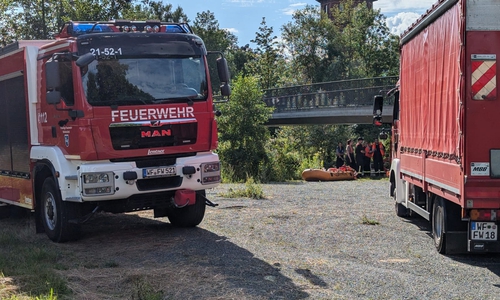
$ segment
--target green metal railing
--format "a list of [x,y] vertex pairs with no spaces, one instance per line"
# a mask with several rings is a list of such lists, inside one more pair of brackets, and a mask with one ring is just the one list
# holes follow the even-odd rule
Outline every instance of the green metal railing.
[[[382,77],[336,81],[304,85],[270,89],[264,90],[264,96],[263,100],[267,106],[275,107],[275,112],[290,112],[294,110],[314,109],[344,107],[348,107],[369,106],[373,105],[373,97],[385,93],[396,86],[398,78],[396,75],[392,77]],[[393,97],[387,97],[384,103],[388,105],[393,105]]]

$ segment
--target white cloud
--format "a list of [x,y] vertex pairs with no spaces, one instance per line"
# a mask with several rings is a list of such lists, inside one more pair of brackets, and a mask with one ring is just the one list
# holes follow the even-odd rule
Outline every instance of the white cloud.
[[295,11],[301,9],[307,5],[307,3],[301,2],[297,3],[293,3],[291,4],[287,7],[283,9],[281,9],[282,14],[290,16],[294,14]]
[[409,12],[416,12],[421,14],[432,7],[433,4],[437,2],[437,0],[417,0],[419,1],[411,0],[379,0],[374,3],[374,9],[381,9],[381,12],[385,15],[391,15],[402,11]]
[[239,31],[235,28],[222,28],[225,30],[233,34],[237,34]]
[[417,13],[411,12],[402,12],[392,17],[388,17],[386,21],[387,25],[393,34],[399,35],[405,31],[406,29],[410,27],[412,23],[418,19],[418,18],[422,15]]
[[297,7],[306,6],[307,4],[308,3],[303,3],[303,2],[301,3],[296,3],[290,4],[290,7]]
[[296,9],[289,7],[286,8],[281,10],[284,15],[291,15],[289,16],[293,15],[293,14],[296,10]]
[[227,0],[224,2],[231,3],[239,4],[239,6],[245,7],[249,7],[254,5],[255,4],[263,3],[266,1],[262,0]]

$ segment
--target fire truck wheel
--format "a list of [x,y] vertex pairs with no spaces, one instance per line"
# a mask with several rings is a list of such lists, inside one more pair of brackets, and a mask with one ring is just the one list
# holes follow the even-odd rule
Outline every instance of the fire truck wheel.
[[170,222],[173,226],[180,227],[194,227],[201,223],[203,219],[205,212],[206,205],[205,202],[205,190],[201,191],[197,191],[196,202],[194,205],[187,206],[182,208],[173,208],[169,210],[168,214],[168,218]]
[[446,217],[445,210],[444,201],[441,197],[437,197],[433,203],[432,216],[432,233],[434,241],[435,246],[438,252],[442,254],[446,252],[446,244],[445,242],[446,236],[445,234],[446,230],[445,226],[446,222]]
[[76,224],[71,224],[69,221],[74,215],[77,203],[71,203],[63,202],[59,191],[56,187],[55,181],[51,176],[45,179],[42,187],[40,207],[41,207],[41,216],[44,228],[47,235],[53,242],[64,242],[78,238],[78,232],[79,226]]

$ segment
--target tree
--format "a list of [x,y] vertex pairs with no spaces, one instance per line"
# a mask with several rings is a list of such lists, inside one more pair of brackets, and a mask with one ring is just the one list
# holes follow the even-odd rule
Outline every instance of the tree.
[[230,102],[220,106],[222,114],[218,119],[219,131],[219,152],[226,178],[232,181],[240,181],[252,177],[257,180],[260,179],[262,166],[268,160],[265,148],[266,143],[269,138],[269,130],[264,126],[271,114],[272,108],[266,107],[262,100],[262,93],[257,78],[252,76],[246,77],[237,77],[233,82],[233,93]]
[[137,4],[133,5],[123,11],[123,18],[131,20],[159,20],[163,22],[189,22],[188,16],[184,13],[183,9],[179,6],[174,10],[171,4],[164,4],[163,2],[159,1],[144,0],[141,4]]
[[293,61],[298,64],[310,82],[319,82],[357,78],[396,75],[398,71],[399,59],[398,37],[390,33],[385,23],[385,17],[380,14],[380,10],[371,10],[364,4],[354,5],[353,0],[346,0],[343,4],[342,9],[336,8],[332,9],[332,21],[325,14],[320,12],[318,8],[309,6],[294,13],[293,21],[283,26],[283,38]]
[[238,47],[233,48],[229,51],[227,56],[230,69],[230,73],[235,77],[242,76],[247,76],[252,75],[252,71],[246,66],[252,61],[256,60],[257,55],[252,48],[251,50],[249,43],[244,46]]
[[377,10],[370,9],[364,4],[355,5],[354,0],[346,0],[343,4],[343,9],[335,8],[332,11],[332,18],[334,26],[334,30],[338,32],[337,36],[341,52],[341,56],[344,62],[344,79],[373,77],[393,75],[397,75],[399,66],[399,38],[390,33],[385,21],[385,17]]
[[284,44],[291,58],[300,68],[305,75],[309,83],[321,82],[341,79],[338,64],[340,63],[337,39],[333,24],[328,18],[322,18],[318,7],[307,6],[302,10],[296,11],[293,16],[293,21],[282,26]]
[[162,21],[188,21],[187,17],[179,6],[174,11],[171,4],[163,4],[159,1],[155,1],[145,0],[140,3],[133,3],[129,0],[41,0],[35,1],[19,0],[5,1],[0,1],[0,45],[5,45],[21,39],[51,39],[54,35],[58,33],[64,23],[70,20],[99,21],[105,21],[115,19],[143,20],[154,19]]
[[247,63],[247,68],[254,74],[258,74],[262,88],[267,89],[275,87],[279,80],[280,56],[278,46],[277,37],[273,33],[273,27],[268,27],[263,16],[258,32],[256,32],[256,37],[250,42],[257,43],[257,48],[255,49],[256,55],[256,59]]
[[302,161],[313,161],[316,156],[322,164],[321,166],[304,166],[308,168],[315,167],[323,167],[327,168],[333,166],[335,159],[335,149],[339,142],[341,142],[345,145],[348,138],[353,138],[352,126],[340,125],[307,125],[303,126],[284,127],[280,130],[279,135],[287,140],[289,145],[286,148],[295,149],[300,153]]
[[[237,38],[233,34],[226,30],[219,28],[219,24],[212,12],[208,11],[203,11],[205,12],[198,13],[193,24],[193,29],[196,35],[197,35],[203,40],[208,51],[218,51],[223,53],[236,48]],[[208,59],[212,83],[212,90],[217,93],[221,84],[221,83],[218,77],[213,75],[217,74],[216,61],[217,57],[212,55]]]

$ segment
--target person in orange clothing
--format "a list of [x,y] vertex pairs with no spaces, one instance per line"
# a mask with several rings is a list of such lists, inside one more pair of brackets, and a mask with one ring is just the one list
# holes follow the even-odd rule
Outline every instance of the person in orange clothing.
[[383,176],[385,175],[385,171],[383,162],[383,158],[385,154],[385,149],[382,143],[377,140],[379,139],[375,139],[373,144],[372,145],[373,159],[375,174],[375,176]]
[[365,178],[369,178],[371,175],[371,162],[373,155],[373,153],[372,148],[370,144],[366,142],[364,142],[365,152],[365,154],[363,166],[363,170],[364,176]]

